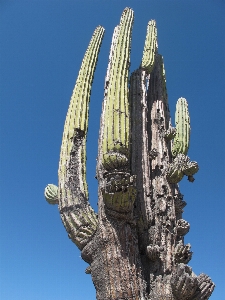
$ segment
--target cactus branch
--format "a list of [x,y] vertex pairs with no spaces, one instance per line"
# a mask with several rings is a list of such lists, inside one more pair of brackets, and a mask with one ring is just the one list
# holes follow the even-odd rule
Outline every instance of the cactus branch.
[[157,44],[157,33],[156,24],[155,20],[151,20],[148,22],[147,31],[143,54],[141,65],[141,68],[145,69],[148,73],[151,73],[152,70],[154,65],[155,60],[155,56],[157,52],[158,45]]
[[169,164],[167,170],[166,175],[167,173],[167,178],[168,182],[173,183],[177,183],[183,179],[184,175],[188,176],[188,178],[192,177],[193,179],[193,176],[199,169],[197,162],[193,161],[192,160],[191,162],[189,157],[184,155],[185,154],[178,154],[175,158],[172,163]]
[[188,106],[187,102],[185,98],[179,98],[176,105],[175,121],[176,125],[176,134],[173,145],[172,152],[172,154],[175,158],[178,154],[182,154],[186,155],[188,151],[190,138],[190,119],[188,110]]
[[102,162],[106,170],[119,169],[123,169],[127,167],[129,158],[129,131],[130,127],[129,120],[128,93],[128,77],[130,61],[130,51],[131,35],[133,20],[133,11],[127,7],[123,12],[119,25],[115,28],[112,41],[108,70],[106,78],[107,78],[105,93],[105,110],[103,119],[104,125],[104,130],[102,143],[103,151],[103,160]]
[[66,118],[61,149],[58,174],[59,180],[59,187],[58,191],[59,207],[60,212],[63,223],[72,241],[81,249],[86,245],[96,230],[97,224],[97,219],[95,214],[88,201],[88,195],[86,179],[86,138],[88,123],[88,115],[90,95],[94,72],[96,67],[97,59],[104,32],[103,27],[98,26],[95,30],[84,57],[73,92]]

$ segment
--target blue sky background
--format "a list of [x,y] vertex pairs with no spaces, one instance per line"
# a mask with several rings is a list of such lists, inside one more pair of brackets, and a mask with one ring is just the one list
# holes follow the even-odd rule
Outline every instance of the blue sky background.
[[184,241],[192,244],[193,257],[189,264],[196,274],[203,272],[210,276],[216,284],[211,300],[225,299],[225,260],[224,255],[225,245],[224,224],[225,216],[224,181],[225,161],[224,157],[225,107],[225,1],[219,0],[209,1],[154,1],[146,0],[126,1],[94,0],[90,1],[62,0],[0,0],[0,125],[1,135],[0,168],[1,258],[1,276],[0,297],[4,300],[76,300],[95,299],[95,290],[90,276],[84,273],[87,264],[81,259],[79,250],[68,238],[60,219],[57,206],[50,206],[44,199],[43,192],[47,183],[57,184],[57,173],[60,147],[65,117],[76,78],[86,49],[95,27],[100,24],[106,29],[93,84],[90,108],[87,154],[87,172],[91,204],[97,212],[97,182],[94,178],[96,163],[98,134],[104,83],[113,28],[118,24],[123,9],[128,6],[134,9],[135,19],[133,30],[131,58],[131,71],[137,69],[141,60],[147,24],[150,19],[157,19],[159,52],[164,56],[171,116],[174,124],[175,105],[178,98],[182,96],[188,100],[192,127],[189,157],[199,163],[200,169],[193,184],[184,179],[179,186],[187,203],[183,217],[191,224],[191,229]]

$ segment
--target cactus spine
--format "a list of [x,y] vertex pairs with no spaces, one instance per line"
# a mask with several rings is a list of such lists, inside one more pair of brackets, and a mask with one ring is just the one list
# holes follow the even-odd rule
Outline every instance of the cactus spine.
[[141,66],[131,74],[128,89],[128,76],[130,60],[130,48],[133,19],[133,12],[129,7],[123,11],[119,26],[115,28],[112,40],[108,67],[105,82],[105,88],[100,130],[97,166],[97,177],[99,185],[98,196],[98,218],[89,204],[86,180],[86,138],[88,122],[88,110],[91,85],[104,29],[100,25],[95,31],[83,60],[70,103],[64,128],[59,167],[59,188],[51,184],[45,188],[45,199],[52,204],[58,203],[61,218],[69,236],[81,251],[81,257],[90,265],[85,272],[91,274],[96,290],[97,300],[116,300],[120,299],[139,300],[195,300],[208,299],[212,293],[215,285],[207,275],[203,274],[196,276],[187,264],[192,257],[191,244],[184,244],[184,237],[190,229],[190,224],[182,218],[183,209],[186,205],[177,183],[186,175],[193,182],[193,174],[198,171],[198,164],[190,160],[187,154],[190,136],[190,121],[187,102],[183,97],[178,100],[176,110],[176,129],[171,126],[171,122],[167,97],[165,70],[162,56],[158,53],[156,23],[152,20],[148,24]]

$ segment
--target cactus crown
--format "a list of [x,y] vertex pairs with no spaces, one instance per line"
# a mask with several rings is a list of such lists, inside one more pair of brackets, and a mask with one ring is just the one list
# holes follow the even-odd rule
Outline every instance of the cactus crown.
[[154,65],[155,59],[155,55],[157,52],[158,45],[157,44],[157,33],[156,22],[155,20],[151,20],[148,22],[147,31],[143,54],[141,65],[141,68],[145,68],[148,73],[151,73],[152,70]]
[[176,105],[175,121],[176,125],[176,134],[173,145],[172,150],[172,154],[175,158],[178,154],[182,154],[186,155],[188,151],[189,147],[190,135],[190,119],[188,109],[188,104],[185,98],[179,98]]

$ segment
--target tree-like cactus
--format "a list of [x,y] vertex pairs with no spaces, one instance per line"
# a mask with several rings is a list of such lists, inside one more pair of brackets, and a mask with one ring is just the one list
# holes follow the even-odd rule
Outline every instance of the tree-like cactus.
[[206,274],[196,276],[187,264],[192,256],[190,244],[184,245],[184,236],[190,230],[190,224],[182,218],[183,209],[186,205],[177,183],[186,175],[190,181],[194,180],[192,175],[198,171],[198,165],[186,156],[189,145],[190,131],[190,123],[186,100],[182,97],[178,100],[176,114],[176,129],[172,127],[167,96],[165,70],[162,56],[158,54],[156,22],[152,20],[148,23],[146,39],[140,67],[129,76],[131,34],[133,22],[133,11],[128,7],[122,13],[120,24],[114,30],[105,82],[105,88],[100,127],[97,167],[98,191],[98,217],[89,204],[86,177],[86,138],[88,122],[88,111],[91,85],[104,30],[101,26],[96,28],[83,60],[72,96],[65,122],[58,173],[59,181],[58,187],[51,184],[45,188],[45,199],[52,204],[58,203],[61,218],[70,238],[81,251],[81,256],[89,265],[85,272],[91,274],[96,290],[97,300],[117,300],[121,299],[138,300],[194,300],[209,299],[215,285]]

